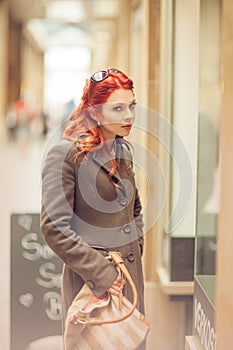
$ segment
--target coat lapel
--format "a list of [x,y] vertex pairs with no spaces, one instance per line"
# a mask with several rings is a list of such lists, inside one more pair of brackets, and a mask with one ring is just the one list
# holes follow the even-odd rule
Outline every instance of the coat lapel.
[[[108,174],[110,173],[112,166],[112,162],[104,147],[99,150],[94,152],[92,152],[92,158],[95,163],[96,163]],[[116,183],[117,182],[123,186],[122,180],[118,171],[116,169],[116,171],[113,175],[113,180],[114,178]],[[116,147],[116,151],[117,153],[117,149]]]

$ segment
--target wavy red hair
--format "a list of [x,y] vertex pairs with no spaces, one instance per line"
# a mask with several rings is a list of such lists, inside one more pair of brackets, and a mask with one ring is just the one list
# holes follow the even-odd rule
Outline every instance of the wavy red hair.
[[[111,94],[113,92],[117,89],[128,89],[133,91],[133,81],[125,74],[115,69],[110,69],[108,72],[108,77],[104,80],[100,82],[94,82],[87,78],[83,91],[83,96],[79,105],[71,114],[67,125],[64,130],[63,137],[77,144],[77,152],[75,159],[82,154],[86,154],[91,151],[101,149],[104,145],[104,138],[100,128],[98,126],[97,122],[91,116],[90,110],[95,110],[96,113],[101,113],[101,105],[105,103]],[[113,165],[113,169],[111,170],[110,177],[116,171],[116,164],[115,159],[112,159]]]

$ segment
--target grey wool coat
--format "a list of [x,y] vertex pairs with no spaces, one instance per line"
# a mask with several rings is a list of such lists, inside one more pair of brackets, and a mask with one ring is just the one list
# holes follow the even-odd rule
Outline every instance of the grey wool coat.
[[[120,252],[129,271],[134,281],[139,295],[138,308],[140,312],[144,313],[144,295],[143,276],[141,260],[143,244],[141,206],[135,182],[132,166],[132,158],[129,146],[121,137],[114,140],[115,156],[118,166],[117,170],[111,180],[108,174],[112,166],[112,161],[104,148],[90,152],[85,156],[80,156],[74,162],[74,155],[77,150],[77,146],[68,140],[63,140],[51,148],[46,158],[42,173],[42,197],[41,220],[41,230],[45,240],[50,247],[60,258],[64,263],[62,288],[63,320],[66,316],[68,308],[84,283],[88,284],[95,296],[100,297],[111,285],[117,277],[118,273],[114,265],[104,257],[109,250],[113,249]],[[124,287],[123,293],[132,301],[132,295],[127,283]]]

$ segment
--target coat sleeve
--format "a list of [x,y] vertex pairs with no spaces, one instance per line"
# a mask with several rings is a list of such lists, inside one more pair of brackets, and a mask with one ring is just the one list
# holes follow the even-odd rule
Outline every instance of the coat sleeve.
[[43,237],[48,245],[66,265],[82,278],[84,282],[89,282],[88,285],[91,286],[93,293],[98,297],[102,295],[110,286],[117,276],[118,272],[113,264],[103,257],[101,253],[87,245],[85,241],[80,237],[78,232],[74,232],[71,228],[70,223],[74,213],[75,177],[75,165],[73,160],[74,148],[69,141],[63,140],[57,145],[52,147],[47,156],[42,173],[42,196],[41,219],[41,229]]

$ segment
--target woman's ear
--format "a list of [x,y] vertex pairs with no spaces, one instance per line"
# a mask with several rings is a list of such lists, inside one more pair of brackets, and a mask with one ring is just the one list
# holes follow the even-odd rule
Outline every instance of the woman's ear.
[[98,123],[100,119],[99,113],[98,112],[96,108],[94,107],[89,107],[89,112],[91,117],[94,121]]

